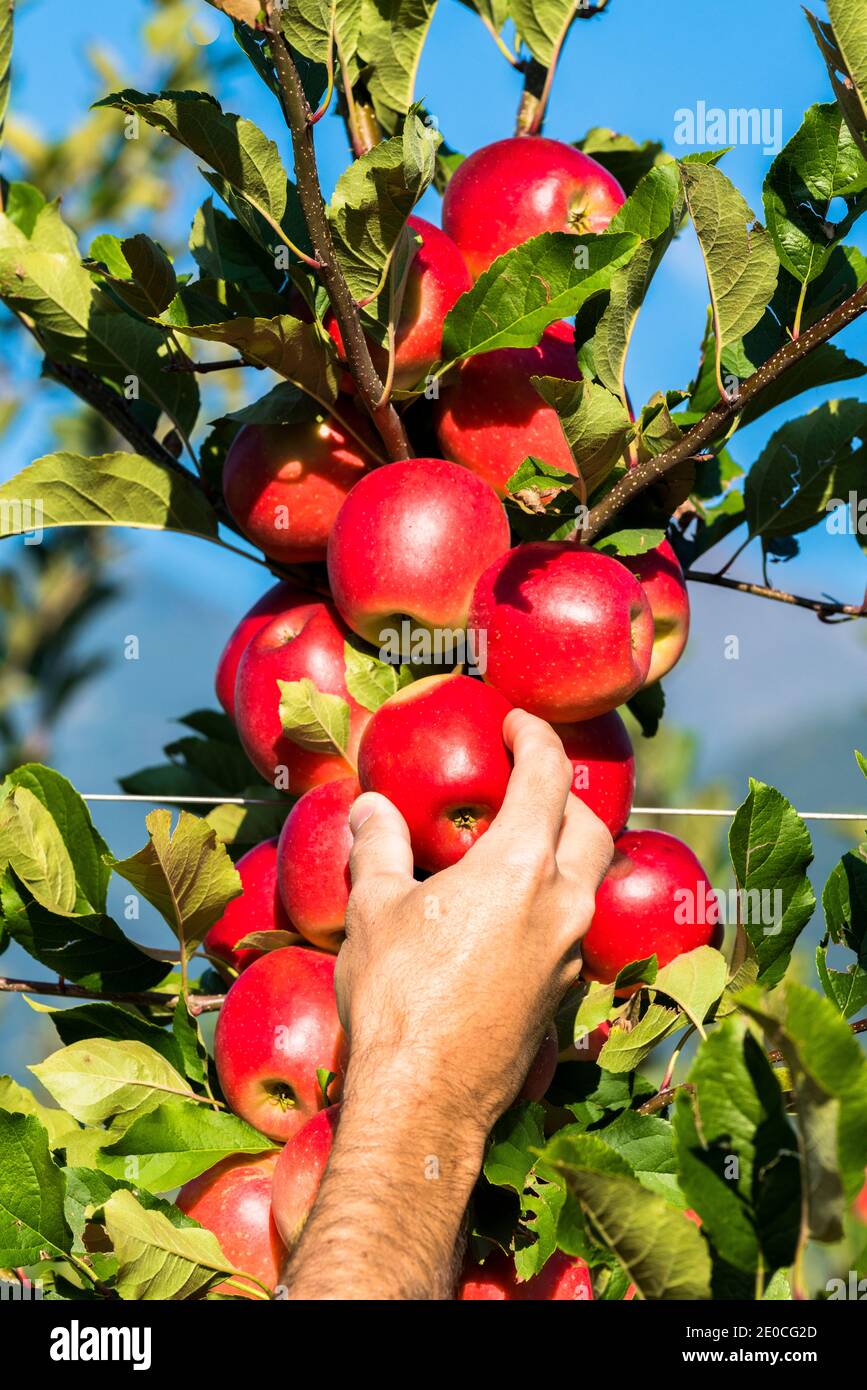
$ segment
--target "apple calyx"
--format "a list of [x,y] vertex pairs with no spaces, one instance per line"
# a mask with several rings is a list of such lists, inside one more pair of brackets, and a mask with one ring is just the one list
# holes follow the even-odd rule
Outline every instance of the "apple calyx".
[[263,1087],[267,1094],[271,1103],[283,1111],[298,1109],[298,1099],[293,1088],[286,1081],[277,1080],[263,1083]]

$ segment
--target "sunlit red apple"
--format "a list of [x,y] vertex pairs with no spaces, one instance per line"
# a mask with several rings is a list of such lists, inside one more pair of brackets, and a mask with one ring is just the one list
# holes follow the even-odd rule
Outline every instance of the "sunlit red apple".
[[653,653],[646,681],[649,685],[664,676],[680,659],[689,636],[690,608],[687,587],[679,561],[668,541],[664,540],[658,547],[639,556],[621,557],[621,561],[640,581],[650,604],[654,622]]
[[343,930],[350,885],[348,862],[353,838],[349,826],[349,812],[360,789],[354,778],[344,778],[312,788],[295,805],[287,818],[280,836],[277,858],[277,875],[282,902],[294,929],[315,946],[336,953],[343,939]]
[[340,1105],[334,1105],[318,1112],[286,1144],[280,1154],[274,1172],[272,1191],[272,1209],[277,1228],[286,1247],[290,1249],[296,1244],[314,1204],[331,1151],[339,1119]]
[[624,722],[615,710],[606,714],[580,722],[555,726],[573,766],[572,791],[605,823],[612,835],[618,836],[625,827],[632,807],[635,782],[635,760],[631,741]]
[[[287,1253],[272,1216],[271,1203],[272,1182],[279,1152],[272,1150],[259,1155],[239,1154],[226,1158],[182,1187],[176,1199],[176,1206],[216,1236],[224,1255],[232,1266],[253,1276],[273,1292],[279,1281]],[[216,1292],[234,1296],[245,1296],[237,1284],[223,1282],[216,1286]],[[252,1287],[248,1297],[256,1298]]]
[[208,931],[203,942],[203,948],[208,955],[215,957],[236,972],[241,972],[263,953],[255,948],[236,949],[236,944],[251,933],[277,930],[292,931],[292,925],[283,907],[278,888],[278,840],[273,838],[254,846],[238,860],[236,867],[243,886],[243,893],[229,902],[222,916]]

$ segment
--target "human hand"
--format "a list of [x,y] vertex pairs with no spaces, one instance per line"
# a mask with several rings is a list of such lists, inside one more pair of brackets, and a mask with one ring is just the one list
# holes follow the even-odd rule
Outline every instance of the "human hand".
[[514,755],[514,769],[503,806],[490,828],[458,863],[421,883],[415,882],[409,834],[403,817],[386,798],[369,792],[356,800],[350,819],[355,838],[350,864],[353,885],[336,976],[339,1009],[351,1042],[350,1090],[362,1071],[387,1074],[390,1086],[399,1087],[403,1076],[414,1095],[424,1094],[425,1104],[477,1124],[485,1134],[519,1092],[547,1024],[580,969],[580,942],[592,920],[595,892],[612,859],[612,839],[602,822],[570,790],[573,769],[550,725],[516,709],[505,719],[504,736]]

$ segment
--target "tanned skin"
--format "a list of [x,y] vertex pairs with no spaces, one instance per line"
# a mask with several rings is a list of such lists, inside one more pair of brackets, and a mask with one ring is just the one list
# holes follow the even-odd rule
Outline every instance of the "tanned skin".
[[363,794],[353,806],[352,891],[336,977],[339,1009],[352,1043],[339,1128],[316,1204],[288,1269],[288,1297],[297,1300],[434,1300],[452,1297],[457,1249],[465,1209],[482,1164],[486,1135],[519,1092],[549,1019],[580,971],[580,941],[591,923],[595,892],[612,859],[612,839],[602,822],[570,791],[572,768],[554,731],[541,720],[515,709],[504,722],[504,737],[514,756],[514,769],[503,806],[491,827],[458,864],[417,884],[406,823],[393,805],[377,793]]

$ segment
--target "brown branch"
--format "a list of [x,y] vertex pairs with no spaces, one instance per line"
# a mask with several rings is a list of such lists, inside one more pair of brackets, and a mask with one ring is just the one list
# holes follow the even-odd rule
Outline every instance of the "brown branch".
[[375,425],[392,460],[407,458],[410,453],[407,437],[400,418],[393,406],[383,402],[383,385],[373,364],[357,305],[339,265],[319,181],[313,134],[309,121],[310,109],[287,43],[274,21],[272,0],[266,0],[265,12],[273,59],[279,81],[285,118],[291,134],[299,200],[319,267],[319,274],[326,289],[342,336],[347,363],[361,399]]
[[848,604],[814,599],[754,583],[732,579],[723,575],[700,571],[688,570],[685,575],[687,580],[698,582],[754,595],[810,610],[817,614],[823,622],[835,617],[858,618],[867,617],[867,594],[860,605]]
[[602,0],[589,4],[581,0],[576,0],[575,12],[565,27],[554,50],[550,66],[545,66],[532,57],[522,64],[515,64],[524,70],[524,83],[516,123],[515,136],[537,135],[541,133],[556,70],[562,50],[575,19],[590,19],[603,12],[607,8],[608,0]]
[[[57,982],[24,980],[0,977],[0,993],[29,993],[78,999],[156,1007],[173,1010],[181,996],[155,992],[100,992],[62,981]],[[193,995],[188,997],[189,1011],[196,1016],[218,1010],[222,1005],[225,995]]]
[[[855,1035],[860,1034],[867,1031],[867,1019],[863,1019],[849,1025],[851,1032]],[[786,1062],[782,1052],[775,1050],[767,1054],[769,1061],[773,1064],[780,1064]]]
[[207,374],[220,371],[251,367],[260,370],[264,369],[258,364],[242,358],[232,358],[198,362],[188,358],[178,358],[173,360],[162,369],[170,373],[184,373]]
[[590,512],[579,536],[583,542],[592,541],[614,518],[626,504],[678,465],[694,457],[708,445],[727,433],[736,417],[771,384],[779,380],[796,364],[867,311],[867,283],[837,308],[820,320],[798,338],[785,344],[740,386],[736,396],[724,398],[673,446],[629,471]]

